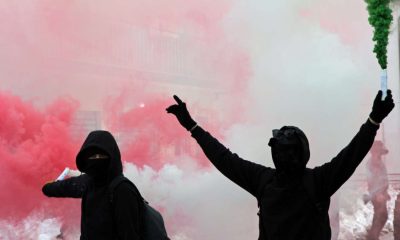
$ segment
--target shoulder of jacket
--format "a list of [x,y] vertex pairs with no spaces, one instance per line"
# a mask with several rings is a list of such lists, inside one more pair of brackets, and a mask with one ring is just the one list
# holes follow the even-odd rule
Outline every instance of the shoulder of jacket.
[[133,194],[131,195],[138,198],[140,197],[137,191],[135,185],[134,187],[133,183],[127,181],[123,181],[115,188],[114,193],[114,194],[119,195],[130,195],[132,192]]
[[263,166],[264,167],[263,171],[264,171],[261,178],[260,185],[261,189],[259,190],[263,191],[266,186],[272,182],[276,172],[276,170],[272,168]]
[[316,175],[320,167],[318,166],[319,167],[312,168],[314,169],[306,168],[303,175],[303,181],[313,181],[314,179],[315,173]]
[[264,178],[268,181],[275,175],[276,171],[277,170],[270,167],[262,166],[261,164],[263,171],[263,177],[264,175],[263,179]]

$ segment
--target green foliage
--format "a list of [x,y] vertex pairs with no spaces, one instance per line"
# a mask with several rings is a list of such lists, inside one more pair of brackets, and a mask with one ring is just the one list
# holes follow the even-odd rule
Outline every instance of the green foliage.
[[376,43],[374,48],[374,52],[382,69],[387,69],[387,47],[389,39],[390,26],[393,19],[392,12],[389,6],[390,0],[365,0],[367,4],[367,9],[369,13],[369,18],[368,18],[370,25],[374,27],[373,41],[377,42]]

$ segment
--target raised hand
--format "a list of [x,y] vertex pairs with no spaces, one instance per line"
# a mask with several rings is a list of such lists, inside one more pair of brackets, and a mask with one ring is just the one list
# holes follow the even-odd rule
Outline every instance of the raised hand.
[[382,101],[382,91],[380,90],[377,95],[375,99],[373,104],[372,111],[369,116],[373,121],[377,123],[382,123],[383,119],[387,117],[394,107],[395,106],[392,95],[391,90],[387,90],[387,94],[386,98]]
[[196,126],[196,122],[193,120],[188,111],[186,105],[178,96],[174,95],[173,97],[175,100],[177,104],[176,104],[169,106],[166,110],[167,112],[176,116],[180,124],[184,127],[189,131],[190,130],[195,126]]

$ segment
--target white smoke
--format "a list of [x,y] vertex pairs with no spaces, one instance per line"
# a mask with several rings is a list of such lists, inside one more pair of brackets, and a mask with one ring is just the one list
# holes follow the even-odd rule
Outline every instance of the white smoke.
[[[350,4],[357,9],[347,9],[347,1],[327,1],[322,5],[333,6],[343,6],[330,10],[331,21],[356,22],[357,26],[367,37],[352,45],[344,43],[339,33],[324,29],[318,21],[301,16],[301,10],[306,10],[321,7],[317,1],[304,1],[290,0],[274,2],[250,1],[238,3],[231,16],[226,21],[227,27],[235,38],[247,47],[252,56],[253,77],[249,84],[250,88],[248,95],[253,101],[249,106],[247,115],[248,125],[238,126],[230,136],[242,136],[250,128],[256,141],[263,141],[264,147],[272,129],[287,125],[295,125],[304,130],[310,141],[311,153],[310,166],[320,165],[335,156],[351,139],[368,116],[375,96],[379,88],[379,77],[380,71],[372,52],[372,41],[368,36],[372,33],[363,15],[349,14],[349,11],[359,12],[365,9],[364,2]],[[398,95],[397,44],[397,35],[393,34],[390,39],[389,54],[389,83],[396,99]],[[397,108],[385,122],[386,134],[388,145],[394,144],[398,137]],[[239,151],[262,145],[251,140],[238,143],[234,150]],[[394,156],[398,156],[397,148],[389,146]],[[400,167],[394,159],[388,163]],[[358,46],[365,47],[361,53]],[[247,27],[242,29],[243,24]]]
[[37,212],[33,213],[23,221],[18,223],[13,223],[9,221],[0,220],[0,239],[5,240],[23,240],[21,239],[32,240],[36,239],[39,240],[53,240],[57,238],[61,233],[61,227],[62,225],[59,219],[53,218],[46,218],[41,214]]
[[[361,197],[363,193],[367,192],[366,188],[361,187],[355,190],[354,188],[350,189],[346,189],[345,193],[348,199],[343,199],[342,201],[340,213],[340,223],[341,225],[339,239],[347,240],[348,239],[364,239],[366,235],[368,229],[371,227],[373,215],[373,207],[371,203],[364,204],[364,203]],[[395,201],[397,196],[400,192],[396,190],[392,187],[390,187],[388,192],[390,196],[390,201],[387,202],[388,215],[388,219],[380,235],[386,239],[393,239],[393,225],[394,211]]]
[[[129,163],[125,165],[125,175],[133,181],[141,191],[143,196],[153,206],[161,210],[165,219],[167,228],[172,239],[176,240],[185,239],[207,239],[211,240],[228,239],[256,239],[258,232],[257,201],[246,192],[233,184],[214,169],[208,171],[202,170],[184,169],[174,165],[167,165],[157,172],[148,167],[140,170],[134,165]],[[193,161],[190,158],[186,161]]]

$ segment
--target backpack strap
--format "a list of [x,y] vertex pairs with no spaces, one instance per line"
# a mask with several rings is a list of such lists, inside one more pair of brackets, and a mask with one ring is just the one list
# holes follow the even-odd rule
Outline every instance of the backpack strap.
[[135,192],[139,197],[142,200],[144,200],[140,193],[138,189],[129,179],[122,175],[118,176],[112,180],[108,187],[109,198],[109,202],[112,203],[114,199],[114,192],[117,187],[123,182],[127,182],[128,183],[134,188]]
[[262,198],[265,192],[265,187],[266,189],[267,185],[271,183],[276,175],[275,171],[274,173],[273,173],[266,179],[264,183],[262,183],[262,186],[260,190],[260,195],[257,199],[257,204],[259,209],[257,213],[258,216],[261,217],[261,210],[260,201]]
[[303,184],[302,185],[304,189],[304,190],[317,212],[320,216],[323,216],[325,212],[329,209],[329,201],[318,201],[317,198],[315,191],[315,184],[310,170],[306,169],[302,179]]
[[311,173],[311,170],[307,169],[306,170],[302,180],[302,186],[304,190],[312,205],[317,217],[318,223],[320,225],[321,229],[326,236],[328,238],[329,238],[331,234],[331,230],[329,226],[329,217],[328,212],[330,203],[330,199],[319,201],[317,198],[315,191],[315,183],[313,177]]
[[133,187],[133,189],[139,198],[139,205],[140,203],[139,210],[141,218],[141,219],[139,228],[141,233],[139,234],[141,235],[143,234],[144,224],[143,215],[145,206],[143,205],[147,203],[141,195],[138,189],[133,182],[129,180],[129,179],[122,175],[118,176],[112,180],[108,187],[109,202],[113,208],[114,192],[115,190],[121,183],[126,182],[131,186]]

